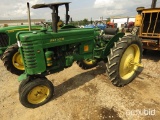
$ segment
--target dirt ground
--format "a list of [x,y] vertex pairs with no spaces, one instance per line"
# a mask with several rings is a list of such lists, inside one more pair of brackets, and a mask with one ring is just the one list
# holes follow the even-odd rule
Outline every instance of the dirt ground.
[[75,62],[73,66],[55,74],[46,77],[54,84],[55,88],[55,94],[52,100],[48,103],[40,107],[33,109],[26,108],[20,104],[18,91],[19,83],[17,80],[18,76],[12,74],[7,71],[0,60],[0,120],[159,120],[160,118],[160,56],[160,52],[149,51],[146,56],[145,54],[142,60],[144,67],[143,71],[133,82],[126,86],[121,88],[113,86],[109,80],[106,76],[105,72],[106,68],[104,63],[100,62],[98,67],[88,70],[83,70],[76,65]]

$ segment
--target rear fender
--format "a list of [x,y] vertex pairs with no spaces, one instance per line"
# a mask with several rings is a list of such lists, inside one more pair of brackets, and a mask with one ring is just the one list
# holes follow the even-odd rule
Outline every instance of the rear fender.
[[73,28],[77,28],[73,25],[66,25],[60,28],[61,29],[66,29]]
[[107,44],[105,48],[103,53],[103,57],[105,57],[106,59],[106,57],[110,52],[110,48],[112,48],[114,44],[114,42],[116,42],[120,39],[118,38],[122,38],[125,34],[126,33],[117,33],[114,37],[110,39],[110,40]]

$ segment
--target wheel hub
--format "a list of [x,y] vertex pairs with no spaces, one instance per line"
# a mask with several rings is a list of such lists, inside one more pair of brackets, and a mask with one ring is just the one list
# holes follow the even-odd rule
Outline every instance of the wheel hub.
[[83,61],[85,62],[83,63],[89,64],[87,65],[91,65],[95,63],[96,61],[91,59],[87,59]]
[[38,86],[34,88],[29,92],[28,97],[28,101],[33,104],[38,104],[46,100],[48,96],[50,91],[48,90],[50,89],[45,86]]
[[139,47],[135,44],[133,44],[129,46],[126,50],[122,56],[120,63],[119,71],[120,75],[120,76],[123,80],[127,80],[129,78],[133,75],[135,71],[138,67],[139,66],[135,65],[135,63],[139,63],[140,59],[140,52]]
[[13,66],[18,69],[20,70],[24,70],[24,66],[23,63],[22,58],[19,52],[16,52],[13,57],[12,60]]
[[132,55],[130,55],[130,56],[126,58],[125,62],[126,62],[124,67],[125,69],[129,69],[134,65],[130,64],[133,63],[134,59]]

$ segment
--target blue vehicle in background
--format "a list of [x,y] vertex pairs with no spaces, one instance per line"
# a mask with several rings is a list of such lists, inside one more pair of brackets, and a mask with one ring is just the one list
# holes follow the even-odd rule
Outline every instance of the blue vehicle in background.
[[98,26],[97,27],[101,29],[102,30],[103,30],[108,27],[106,26],[108,25],[101,23],[96,25]]
[[97,27],[101,29],[101,30],[105,30],[103,29],[107,28],[107,25],[102,22],[98,22],[100,21],[96,22],[92,23],[94,24],[85,25],[84,28],[96,28]]

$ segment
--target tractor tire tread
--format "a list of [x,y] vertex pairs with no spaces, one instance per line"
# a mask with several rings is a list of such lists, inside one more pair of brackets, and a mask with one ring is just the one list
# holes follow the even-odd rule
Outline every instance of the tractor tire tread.
[[[51,81],[47,80],[48,79],[43,80],[43,78],[37,78],[37,79],[29,81],[23,88],[21,92],[19,94],[19,99],[22,105],[28,108],[35,108],[40,106],[46,103],[53,97],[54,93],[54,87]],[[50,90],[50,92],[48,96],[45,101],[42,102],[37,104],[33,104],[28,101],[27,97],[30,91],[33,88],[37,86],[40,86],[43,85],[47,86]]]
[[108,63],[107,61],[106,68],[108,69],[106,69],[108,77],[109,77],[113,85],[118,86],[116,87],[121,87],[129,83],[135,78],[136,75],[135,74],[133,78],[132,79],[132,80],[128,80],[124,82],[123,82],[124,80],[121,79],[119,75],[119,68],[120,60],[123,54],[123,53],[128,46],[129,45],[136,42],[136,43],[138,42],[141,54],[142,52],[142,44],[137,36],[126,36],[122,37],[122,38],[118,40],[116,44],[114,44],[113,48],[110,49],[110,53],[107,57],[108,59]]

